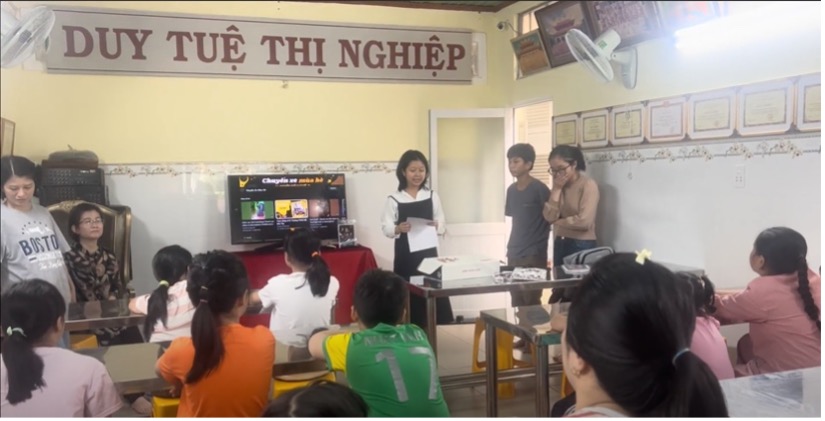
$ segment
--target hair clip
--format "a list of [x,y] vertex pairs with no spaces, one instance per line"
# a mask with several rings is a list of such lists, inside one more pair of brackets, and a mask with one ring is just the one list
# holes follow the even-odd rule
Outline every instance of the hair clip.
[[320,256],[320,253],[318,251],[314,251],[311,255],[312,259],[313,258]]
[[9,326],[6,331],[8,337],[9,336],[10,337],[16,332],[23,336],[23,337],[27,337],[26,336],[22,328],[13,328]]
[[169,282],[165,280],[160,280],[158,284],[161,286],[165,286],[168,287],[170,286]]
[[636,254],[636,258],[635,260],[638,264],[643,265],[647,259],[649,261],[652,255],[652,252],[646,249],[641,250],[643,251],[637,251]]
[[208,300],[204,299],[200,299],[199,304],[208,304]]

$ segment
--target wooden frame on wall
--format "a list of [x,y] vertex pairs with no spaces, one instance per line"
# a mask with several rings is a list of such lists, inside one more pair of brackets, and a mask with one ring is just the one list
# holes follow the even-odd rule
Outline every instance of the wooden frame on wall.
[[547,55],[552,67],[556,67],[576,61],[564,38],[565,34],[571,29],[579,29],[590,37],[594,35],[582,1],[558,1],[536,11],[535,15]]
[[4,118],[0,118],[0,155],[4,156],[13,154],[14,148],[15,127],[15,123],[11,121]]
[[649,1],[585,1],[588,18],[596,38],[610,29],[614,29],[622,39],[619,48],[630,46],[663,35],[662,26],[659,19],[655,2]]
[[797,129],[804,132],[821,130],[821,74],[802,76],[796,84],[796,101],[795,124]]

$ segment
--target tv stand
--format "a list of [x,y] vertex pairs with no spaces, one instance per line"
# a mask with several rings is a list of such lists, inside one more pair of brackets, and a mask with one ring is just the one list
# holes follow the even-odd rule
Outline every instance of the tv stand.
[[279,251],[284,249],[284,245],[283,241],[278,243],[269,244],[255,248],[254,251],[259,253],[274,252]]

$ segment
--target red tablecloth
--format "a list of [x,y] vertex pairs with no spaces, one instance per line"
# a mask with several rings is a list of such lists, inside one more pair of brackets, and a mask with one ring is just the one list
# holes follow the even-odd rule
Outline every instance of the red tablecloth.
[[[359,246],[350,248],[322,250],[322,256],[330,268],[330,273],[339,280],[340,285],[335,312],[336,323],[343,324],[351,322],[350,312],[354,287],[357,280],[362,274],[371,269],[378,268],[373,252],[368,248]],[[284,260],[284,251],[268,252],[260,252],[250,251],[234,253],[244,262],[250,279],[251,289],[259,289],[266,285],[267,281],[277,275],[291,272]],[[241,323],[246,326],[254,326],[258,325],[269,326],[270,314],[250,315],[241,317]]]

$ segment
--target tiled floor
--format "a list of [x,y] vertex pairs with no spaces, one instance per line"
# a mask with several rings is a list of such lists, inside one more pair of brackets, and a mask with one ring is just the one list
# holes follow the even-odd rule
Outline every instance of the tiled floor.
[[[441,326],[438,329],[438,352],[439,372],[440,376],[471,373],[472,349],[474,328],[473,324]],[[468,388],[445,390],[444,394],[453,417],[486,417],[486,411],[485,386],[477,386]],[[499,398],[499,417],[535,417],[535,381],[533,377],[515,382],[515,396],[511,398]],[[559,397],[560,376],[551,376],[550,381],[550,398],[551,406]],[[114,415],[116,417],[134,417],[139,416],[127,407]],[[484,338],[482,335],[479,346],[480,360],[484,362]],[[517,359],[527,358],[517,353]]]
[[[474,324],[458,325],[442,326],[438,327],[438,344],[439,372],[441,376],[467,373],[471,372],[472,351]],[[469,388],[445,390],[444,394],[453,417],[486,417],[486,394],[484,385]],[[515,396],[511,398],[499,398],[498,407],[500,417],[535,417],[535,381],[533,377],[515,382]],[[550,381],[550,400],[551,404],[559,399],[560,376],[551,376]],[[484,361],[484,338],[482,335],[479,346],[480,360]],[[525,358],[518,353],[517,358]]]

